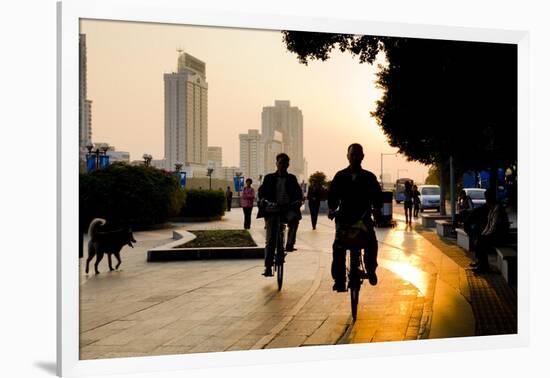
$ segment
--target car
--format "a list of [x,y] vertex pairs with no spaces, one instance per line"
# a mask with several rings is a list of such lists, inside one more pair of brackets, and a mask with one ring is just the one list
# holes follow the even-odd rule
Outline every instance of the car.
[[427,209],[434,209],[440,212],[440,187],[437,185],[419,185],[418,189],[420,193],[420,211],[423,212]]
[[486,203],[485,197],[485,193],[486,189],[482,188],[464,188],[463,190],[465,191],[466,195],[470,197],[472,200],[474,207],[474,208],[478,208]]

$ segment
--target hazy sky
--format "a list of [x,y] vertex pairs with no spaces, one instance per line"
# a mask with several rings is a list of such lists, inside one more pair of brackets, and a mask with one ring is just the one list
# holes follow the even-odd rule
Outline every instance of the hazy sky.
[[[395,152],[387,143],[382,131],[370,115],[381,92],[374,84],[377,67],[359,63],[347,53],[334,52],[330,60],[323,62],[312,62],[307,66],[298,63],[296,56],[287,51],[279,31],[252,30],[142,23],[83,20],[81,24],[81,32],[87,35],[88,99],[92,100],[92,141],[107,142],[118,150],[130,152],[130,160],[139,160],[144,153],[150,153],[155,160],[164,158],[164,87],[163,74],[176,71],[179,48],[205,62],[208,86],[208,146],[222,146],[224,166],[239,166],[239,133],[246,133],[248,129],[261,129],[261,112],[263,106],[273,106],[275,100],[288,100],[302,111],[304,122],[304,152],[310,174],[319,170],[332,177],[336,171],[347,166],[346,147],[353,142],[361,143],[367,149],[363,167],[374,172],[378,176],[380,172],[380,154]],[[406,161],[403,157],[384,156],[384,170],[394,181],[397,175],[423,181],[429,167]]]

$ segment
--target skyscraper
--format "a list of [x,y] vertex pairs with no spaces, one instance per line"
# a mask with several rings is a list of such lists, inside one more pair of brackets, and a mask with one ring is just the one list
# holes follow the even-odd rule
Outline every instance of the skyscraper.
[[82,159],[86,150],[86,145],[91,142],[92,131],[91,128],[91,110],[92,102],[87,99],[87,59],[86,38],[86,34],[79,34],[79,146]]
[[290,105],[290,101],[283,101],[275,100],[275,106],[264,107],[262,113],[262,137],[265,144],[265,170],[268,172],[274,170],[275,158],[278,153],[283,152],[287,153],[291,160],[289,171],[300,178],[304,179],[303,132],[303,118],[301,110],[297,107]]
[[246,178],[252,178],[254,181],[259,180],[260,175],[265,175],[265,145],[259,132],[259,130],[248,130],[248,134],[239,134],[240,146],[240,168]]
[[165,153],[166,167],[172,170],[176,162],[181,162],[189,169],[205,170],[208,160],[207,143],[207,101],[208,85],[206,81],[205,63],[187,53],[178,50],[180,54],[178,58],[177,72],[164,74],[165,92]]

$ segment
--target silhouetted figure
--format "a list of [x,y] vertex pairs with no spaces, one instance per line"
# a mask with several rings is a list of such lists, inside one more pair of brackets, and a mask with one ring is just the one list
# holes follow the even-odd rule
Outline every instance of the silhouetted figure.
[[405,182],[404,197],[404,208],[405,212],[406,224],[411,224],[412,218],[413,197],[413,193],[412,184],[409,180]]
[[464,223],[465,220],[468,216],[474,209],[474,205],[472,199],[467,195],[465,190],[461,190],[458,199],[456,208],[458,216],[458,222]]
[[302,203],[303,194],[296,177],[288,172],[289,163],[290,159],[286,153],[277,154],[276,161],[277,171],[266,175],[261,186],[258,188],[258,195],[261,205],[258,212],[258,218],[264,217],[266,222],[265,270],[263,276],[273,276],[272,268],[278,233],[281,221],[288,223],[288,231],[287,242],[285,250],[291,252],[295,250],[294,246],[298,225],[301,218],[300,207]]
[[255,191],[251,186],[253,180],[249,177],[246,181],[246,186],[245,186],[241,195],[241,206],[243,210],[244,216],[244,229],[250,229],[251,225],[251,215],[254,204],[255,195]]
[[227,204],[227,211],[231,211],[232,201],[233,193],[230,188],[230,186],[228,186],[226,191],[225,193]]
[[312,229],[315,231],[318,218],[320,204],[322,197],[323,193],[323,189],[321,185],[317,182],[312,182],[309,186],[307,194],[308,204],[309,209],[311,218]]
[[378,246],[374,229],[373,212],[376,218],[380,215],[382,191],[376,177],[372,172],[362,169],[361,164],[364,157],[362,145],[354,143],[348,147],[347,156],[350,165],[336,174],[330,186],[328,195],[329,219],[335,219],[336,227],[336,234],[333,246],[333,259],[331,269],[332,276],[335,282],[333,291],[346,291],[345,281],[346,273],[345,262],[346,250],[342,235],[343,231],[356,224],[360,221],[365,229],[365,249],[364,260],[366,271],[366,275],[371,285],[377,285],[376,271]]
[[417,185],[413,185],[413,217],[416,218],[418,217],[420,204],[420,193],[418,189]]
[[495,191],[492,189],[488,189],[485,193],[486,203],[488,211],[486,224],[479,237],[475,246],[475,250],[477,262],[474,266],[474,271],[477,273],[485,273],[489,271],[488,253],[494,247],[506,241],[509,229],[509,220],[506,212],[503,206],[498,203],[495,197]]

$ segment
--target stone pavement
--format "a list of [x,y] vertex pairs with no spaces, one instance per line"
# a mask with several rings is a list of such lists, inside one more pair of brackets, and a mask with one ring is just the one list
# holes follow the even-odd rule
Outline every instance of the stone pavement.
[[[491,281],[472,276],[463,268],[471,261],[465,253],[453,250],[452,246],[439,243],[433,232],[421,230],[417,224],[407,228],[401,221],[395,229],[377,229],[379,244],[379,284],[373,288],[366,283],[362,286],[357,322],[351,323],[349,294],[333,292],[330,274],[331,246],[334,233],[334,224],[325,217],[321,217],[317,230],[311,230],[309,217],[304,215],[297,237],[297,251],[288,255],[285,266],[285,278],[282,291],[278,293],[275,279],[261,276],[263,260],[216,260],[146,263],[147,249],[170,242],[172,229],[134,233],[138,242],[133,249],[123,248],[121,270],[108,273],[106,258],[100,265],[101,275],[84,274],[84,258],[80,265],[80,359],[87,359],[174,354],[353,343],[414,340],[420,338],[454,337],[491,333],[477,319],[492,320],[495,298],[503,303],[513,302],[505,289],[493,290]],[[221,221],[198,224],[174,225],[186,229],[226,228],[242,228],[242,210],[233,208]],[[509,325],[514,306],[504,306],[505,311],[495,329],[498,334]],[[263,233],[263,220],[255,220],[251,228],[254,233]]]

